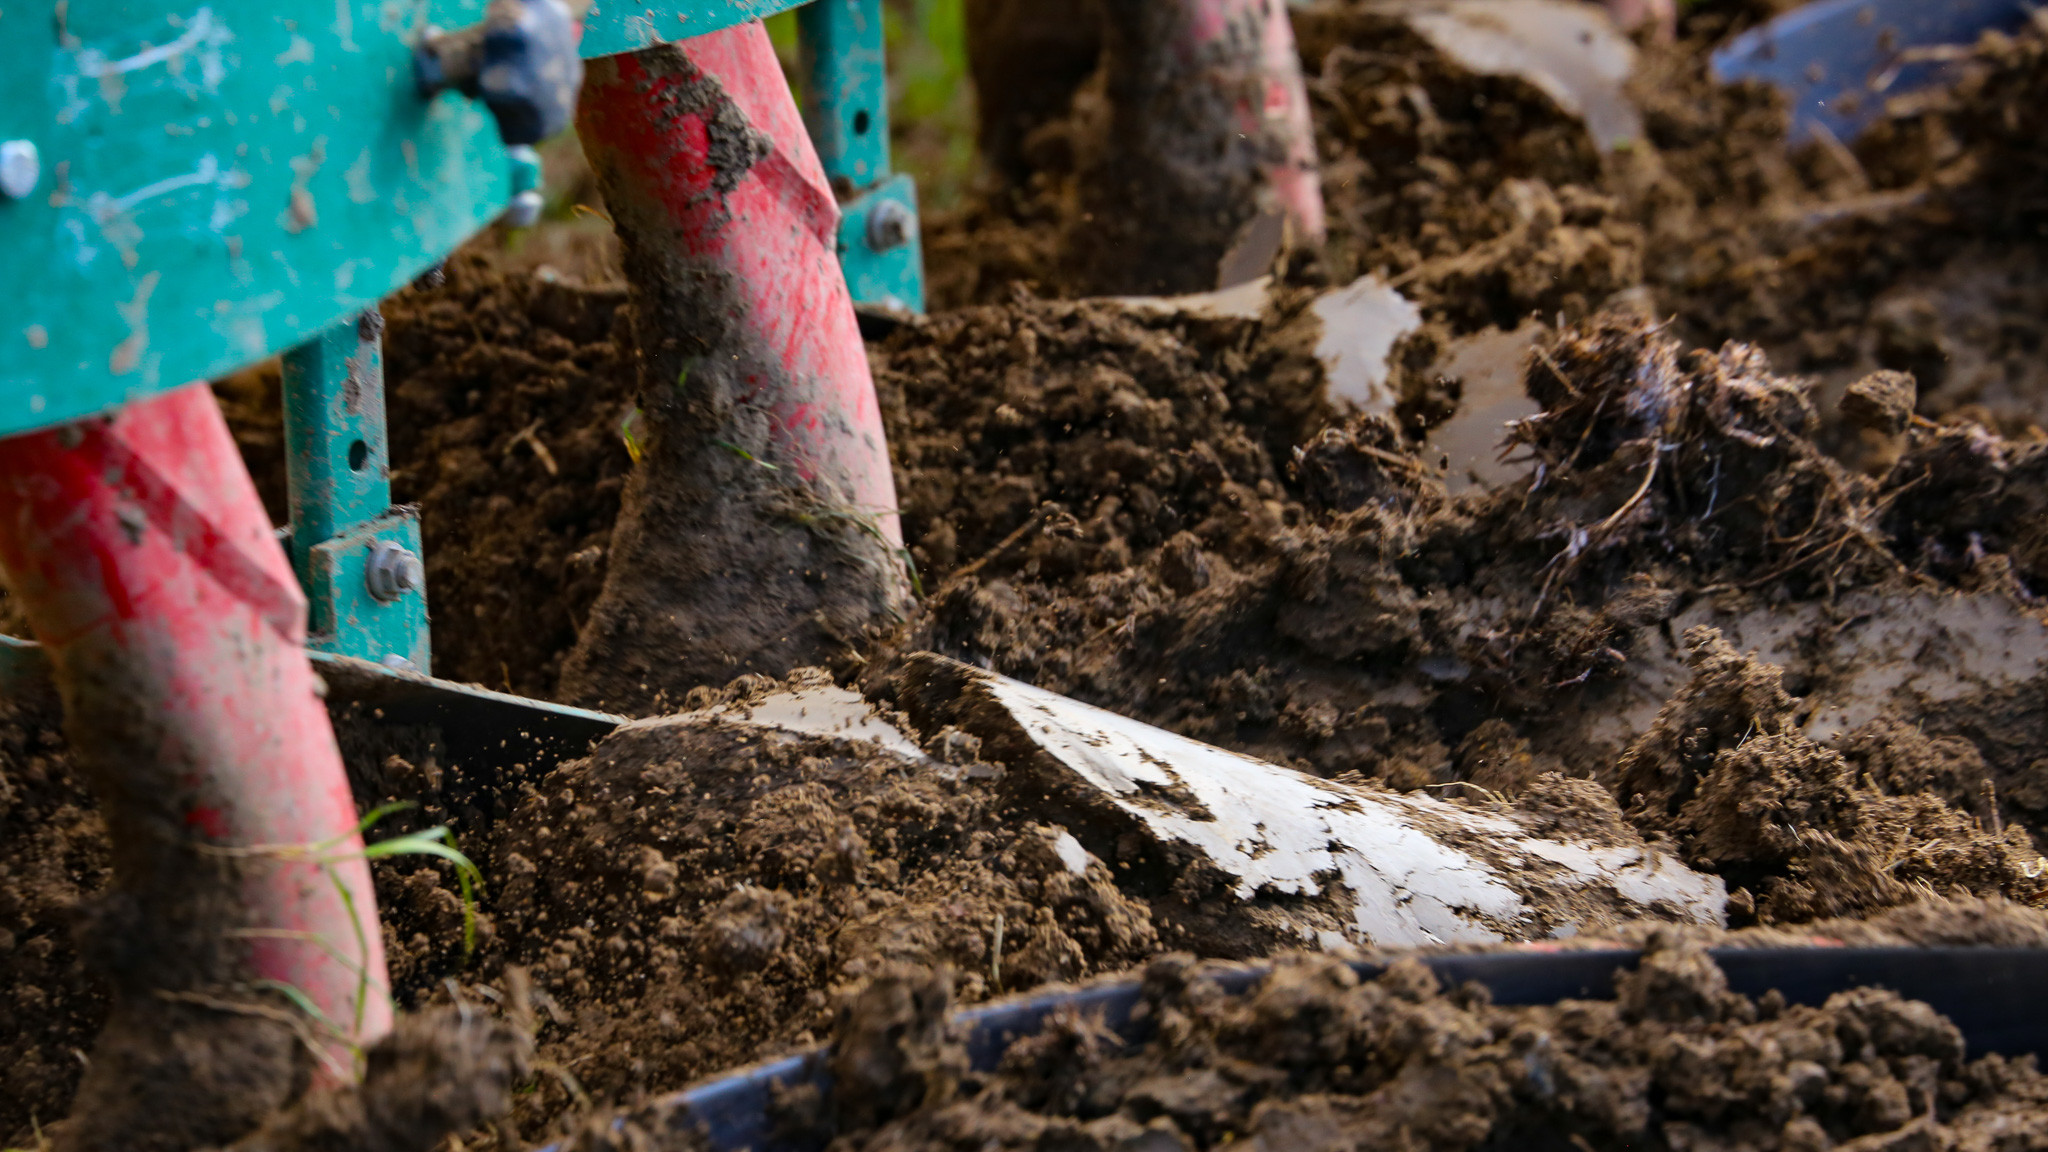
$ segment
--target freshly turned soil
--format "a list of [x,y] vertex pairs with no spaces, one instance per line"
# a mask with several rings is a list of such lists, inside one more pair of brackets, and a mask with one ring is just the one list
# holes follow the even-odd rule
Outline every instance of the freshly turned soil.
[[[1545,321],[1583,319],[1618,295],[1700,347],[1737,339],[1764,346],[1783,371],[1820,376],[1835,391],[1879,368],[1914,372],[1924,415],[1964,410],[2013,434],[2048,420],[2048,381],[2038,352],[2048,334],[2048,238],[2040,205],[2044,40],[2037,34],[1986,42],[1954,91],[1924,95],[1844,151],[1785,148],[1783,102],[1758,87],[1718,88],[1707,75],[1707,53],[1725,37],[1795,5],[1779,0],[1689,5],[1676,44],[1644,46],[1630,93],[1643,113],[1646,141],[1603,157],[1578,122],[1525,81],[1468,73],[1367,0],[1325,0],[1294,13],[1319,143],[1331,236],[1320,272],[1337,284],[1376,270],[1391,279],[1452,335],[1516,326],[1533,313]],[[1063,239],[1086,210],[1076,184],[1111,113],[1101,82],[1062,79],[1094,45],[1068,32],[1056,54],[1065,71],[1010,89],[1029,111],[999,101],[985,137],[1028,127],[1007,164],[970,202],[926,221],[933,299],[944,306],[1006,303],[1021,285],[1044,297],[1090,292]],[[1006,82],[1005,60],[975,60],[975,73]],[[1017,15],[992,2],[984,19],[997,26]],[[1064,97],[1065,115],[1042,111]]]
[[[930,648],[1205,740],[1305,769],[1481,804],[1535,804],[1555,772],[1732,889],[1734,941],[2047,945],[2048,698],[2035,671],[1993,689],[1886,705],[1836,731],[1816,725],[1816,702],[1856,680],[1863,627],[1905,625],[1959,604],[2024,629],[2048,574],[2043,180],[2044,40],[2034,35],[1983,44],[1963,84],[1837,155],[1786,153],[1770,97],[1707,87],[1704,50],[1782,4],[1694,4],[1677,45],[1643,54],[1643,147],[1606,158],[1540,92],[1460,72],[1359,3],[1325,3],[1297,14],[1323,145],[1332,245],[1287,269],[1266,316],[1197,322],[1073,300],[1058,240],[1072,219],[1072,155],[1055,122],[1035,121],[1011,185],[928,229],[936,297],[951,306],[870,346],[921,603],[898,635],[862,651],[861,685],[890,702],[896,653]],[[1400,1119],[1417,1146],[1453,1148],[1564,1131],[1595,1147],[1971,1146],[1998,1124],[2038,1126],[2043,1089],[2029,1068],[1971,1058],[1925,1011],[1867,990],[1811,1010],[1731,998],[1697,957],[1671,949],[1613,1005],[1503,1010],[1401,970],[1359,985],[1322,959],[1294,959],[1247,1001],[1217,1001],[1177,951],[1244,957],[1269,950],[1187,935],[1118,859],[1064,867],[1056,816],[1006,807],[998,768],[946,733],[920,733],[936,763],[814,738],[766,741],[729,725],[636,727],[569,763],[509,776],[451,760],[430,732],[390,732],[344,714],[337,723],[361,804],[418,799],[372,837],[448,823],[485,873],[472,952],[452,872],[413,858],[375,867],[399,1005],[518,1016],[518,969],[531,972],[532,1076],[510,1042],[410,1047],[391,1067],[454,1069],[453,1108],[387,1142],[394,1152],[475,1124],[463,1147],[512,1148],[739,1063],[827,1040],[841,996],[873,982],[925,1010],[1149,963],[1152,1010],[1182,1029],[1150,1049],[1118,1054],[1076,1021],[1020,1049],[1004,1072],[844,1129],[851,1146],[1213,1147],[1229,1132],[1286,1147],[1389,1142]],[[549,698],[602,582],[633,453],[636,370],[624,290],[479,248],[386,304],[395,497],[422,506],[438,674]],[[71,933],[106,884],[107,842],[47,708],[0,700],[0,1144],[24,1148],[66,1112],[107,1004]],[[1542,412],[1512,433],[1521,482],[1452,492],[1421,439],[1460,408],[1464,385],[1430,370],[1450,341],[1535,314],[1550,328],[1523,381]],[[1300,315],[1316,286],[1376,270],[1401,284],[1427,322],[1397,353],[1393,418],[1340,418],[1302,355]],[[216,384],[272,513],[283,515],[274,371]],[[1763,658],[1737,626],[1761,619],[1847,648]],[[671,708],[743,702],[772,685],[705,683]],[[350,1132],[303,1111],[274,1115],[271,1133]]]
[[[1615,1001],[1496,1007],[1480,987],[1446,988],[1412,958],[1369,980],[1330,957],[1287,957],[1244,996],[1226,996],[1190,956],[1165,956],[1146,967],[1136,1021],[1156,1029],[1156,1039],[1128,1048],[1088,1017],[1055,1016],[1041,1033],[1013,1042],[993,1074],[966,1073],[964,1056],[936,1019],[947,1003],[943,980],[918,971],[890,971],[845,1005],[832,1061],[836,1084],[857,1086],[825,1102],[835,1148],[898,1152],[999,1148],[1182,1149],[1240,1146],[1268,1149],[1670,1148],[2001,1147],[2042,1124],[2048,1084],[2031,1059],[1969,1058],[1958,1031],[1926,1005],[1875,988],[1840,992],[1819,1007],[1789,1006],[1774,993],[1757,1000],[1730,991],[1721,972],[1702,951],[1668,946],[1647,954],[1639,970],[1617,974]],[[638,1127],[659,1135],[680,1127],[643,1116]]]

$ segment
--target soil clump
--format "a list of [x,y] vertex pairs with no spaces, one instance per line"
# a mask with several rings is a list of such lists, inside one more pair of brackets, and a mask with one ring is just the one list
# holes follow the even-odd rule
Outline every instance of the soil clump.
[[530,1077],[531,1038],[525,1030],[469,1009],[447,1008],[399,1018],[390,1034],[366,1050],[361,1082],[312,1092],[266,1119],[260,1127],[226,1146],[227,1152],[326,1152],[347,1149],[365,1152],[418,1152],[502,1118],[510,1111],[515,1090]]
[[90,791],[69,769],[59,719],[53,713],[0,701],[0,963],[9,973],[6,990],[0,994],[0,1068],[5,1068],[5,1091],[0,1091],[0,1137],[13,1147],[32,1137],[35,1124],[51,1124],[66,1115],[84,1062],[106,1014],[105,992],[85,970],[73,932],[88,898],[106,887],[111,873],[106,833]]
[[[699,719],[656,720],[628,727],[535,784],[505,825],[493,873],[503,879],[493,901],[506,961],[531,966],[544,1007],[540,1055],[572,1070],[584,1089],[600,1099],[624,1100],[822,1039],[832,1024],[832,988],[861,981],[889,961],[948,966],[962,972],[960,994],[967,999],[1128,967],[1160,950],[1160,930],[1147,904],[1120,890],[1117,876],[1098,859],[1071,866],[1079,847],[1058,827],[1020,817],[993,781],[999,770],[972,757],[972,742],[953,741],[947,763],[907,750]],[[750,676],[724,692],[699,692],[692,705],[737,705],[776,685]],[[546,1116],[572,1102],[561,1088],[547,1085],[521,1109]]]
[[[1331,426],[1296,452],[1282,480],[1270,454],[1239,456],[1197,485],[1209,501],[1131,481],[1137,470],[999,468],[1011,490],[1075,500],[1072,512],[1015,502],[971,539],[990,550],[942,583],[903,640],[1213,743],[1331,776],[1354,773],[1401,788],[1471,785],[1513,796],[1547,770],[1600,780],[1643,831],[1677,837],[1696,863],[1774,892],[1740,893],[1739,918],[1802,920],[1901,903],[1915,884],[2037,901],[2037,760],[2019,741],[2043,721],[2016,681],[1967,705],[1888,704],[1847,732],[1807,732],[1819,703],[1847,672],[1789,657],[1803,702],[1781,688],[1721,689],[1720,680],[1777,685],[1785,671],[1745,659],[1694,624],[1763,619],[1838,631],[1852,604],[1970,599],[2025,621],[2038,575],[2024,515],[2001,534],[1978,504],[2025,508],[2034,449],[1969,426],[1917,422],[1900,436],[1893,466],[1876,479],[1847,469],[1812,442],[1823,425],[1811,386],[1771,375],[1761,352],[1739,345],[1692,354],[1644,322],[1612,314],[1545,344],[1526,376],[1528,390],[1546,409],[1513,430],[1533,486],[1449,496],[1435,473],[1377,416]],[[1796,807],[1778,820],[1872,841],[1856,882],[1818,846],[1736,844],[1776,788]],[[989,508],[985,491],[952,475],[943,487],[907,469],[904,490],[920,524],[971,524]],[[1056,452],[1013,455],[1020,465],[1097,450],[1088,422],[1062,415]],[[1983,464],[1942,469],[1976,496],[1945,498],[1930,459],[1968,452]],[[911,401],[957,381],[885,374]],[[1923,487],[1948,511],[1945,524],[1917,513]],[[1053,324],[1082,314],[1072,305],[1034,305]],[[1852,649],[1829,658],[1852,668],[1882,657]],[[1158,457],[1174,468],[1200,463],[1192,449]],[[886,666],[870,682],[891,692]],[[1898,873],[1899,853],[1921,862]]]
[[846,1007],[832,1066],[865,1072],[831,1121],[835,1149],[915,1150],[1049,1147],[1195,1149],[1237,1144],[1270,1149],[1550,1147],[1611,1148],[1990,1147],[2040,1123],[2048,1085],[2030,1060],[1968,1059],[1959,1031],[1926,1005],[1874,988],[1840,993],[1817,1008],[1735,994],[1704,952],[1668,947],[1650,952],[1636,971],[1617,974],[1615,1001],[1565,1001],[1553,1006],[1500,1008],[1476,985],[1446,990],[1420,963],[1403,959],[1370,980],[1328,957],[1287,957],[1243,996],[1228,996],[1191,956],[1165,956],[1146,967],[1136,1022],[1156,1034],[1142,1045],[1124,1046],[1095,1020],[1056,1014],[1042,1032],[1012,1043],[994,1072],[974,1074],[936,1021],[945,997],[928,974],[900,973],[876,982]]

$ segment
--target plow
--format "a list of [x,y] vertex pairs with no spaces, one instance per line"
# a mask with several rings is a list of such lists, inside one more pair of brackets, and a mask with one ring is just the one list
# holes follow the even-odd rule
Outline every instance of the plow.
[[[395,1023],[372,869],[380,813],[358,809],[331,715],[434,734],[449,759],[510,795],[605,742],[677,726],[859,749],[904,773],[1001,780],[1022,811],[1072,829],[1053,849],[1077,878],[1105,861],[1191,878],[1265,950],[1321,949],[1369,983],[1412,948],[1446,989],[1475,982],[1500,1006],[1613,1000],[1644,952],[1564,942],[1638,920],[1709,933],[1727,925],[1731,885],[1652,836],[1595,833],[1225,750],[933,652],[893,651],[887,691],[795,680],[713,707],[690,694],[746,673],[766,680],[901,636],[927,594],[907,544],[883,410],[862,332],[920,325],[928,303],[918,186],[892,165],[884,0],[444,0],[412,5],[217,0],[185,8],[78,0],[51,10],[0,9],[0,228],[15,275],[0,288],[0,572],[34,639],[0,637],[0,696],[56,710],[112,842],[112,897],[91,930],[118,943],[108,1015],[57,1148],[230,1146],[293,1092],[345,1090]],[[545,211],[539,143],[573,129],[619,239],[634,348],[633,471],[602,588],[552,701],[436,678],[421,509],[394,501],[380,301],[425,278],[478,233],[532,228]],[[1256,321],[1280,298],[1289,254],[1319,247],[1328,229],[1308,94],[1284,3],[1105,3],[1099,50],[1127,152],[1111,158],[1089,207],[1106,309],[1188,323]],[[1949,4],[1944,20],[1823,0],[1737,38],[1713,58],[1718,80],[1774,82],[1790,92],[1794,138],[1855,139],[1876,117],[1842,77],[1881,76],[1888,94],[1940,84],[1940,53],[1909,50],[2022,27],[2016,5]],[[1816,945],[1714,952],[1734,993],[1812,1007],[1871,984],[1934,1005],[1978,1053],[2041,1053],[2038,949],[1857,948]],[[1413,4],[1417,34],[1481,73],[1516,77],[1580,113],[1609,152],[1643,128],[1624,95],[1625,40],[1564,37],[1540,5]],[[1392,419],[1394,351],[1422,316],[1385,278],[1369,275],[1316,294],[1312,358],[1339,412]],[[713,1148],[817,1148],[827,1139],[778,1115],[791,1094],[861,1082],[841,1050],[772,1060],[660,1098]],[[1150,976],[1003,1001],[955,1019],[970,1075],[992,1075],[1017,1039],[1078,1028],[1095,1045],[1143,1046],[1163,1035]],[[290,522],[273,526],[206,381],[279,356]],[[800,45],[794,90],[761,20],[794,8]],[[1205,976],[1220,997],[1252,997],[1274,969],[1235,965]],[[277,1088],[218,1082],[219,1052],[252,1061]],[[1153,228],[1147,205],[1193,203],[1205,229]],[[407,848],[473,868],[449,838]]]

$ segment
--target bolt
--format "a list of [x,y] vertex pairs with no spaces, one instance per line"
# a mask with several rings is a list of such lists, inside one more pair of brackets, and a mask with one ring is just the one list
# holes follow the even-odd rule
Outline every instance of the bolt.
[[378,541],[372,545],[365,566],[365,580],[369,593],[380,602],[391,602],[422,586],[425,574],[423,564],[418,556],[402,546],[385,541]]
[[0,194],[12,199],[24,199],[32,193],[40,179],[40,155],[33,142],[22,138],[0,142]]
[[515,195],[503,215],[504,221],[512,228],[527,228],[533,226],[540,218],[544,204],[542,193],[536,190],[528,190]]
[[914,214],[909,207],[899,201],[886,199],[878,202],[869,211],[866,232],[870,248],[878,252],[888,251],[907,243],[915,232],[917,222]]

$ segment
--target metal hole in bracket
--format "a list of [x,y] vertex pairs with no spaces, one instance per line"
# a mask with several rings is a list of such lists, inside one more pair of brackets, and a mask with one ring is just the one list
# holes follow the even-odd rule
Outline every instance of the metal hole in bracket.
[[871,120],[869,112],[865,110],[856,111],[853,121],[853,127],[856,134],[865,135],[869,131]]
[[367,443],[361,440],[356,440],[350,446],[348,452],[348,463],[352,471],[360,471],[366,464],[369,454]]

